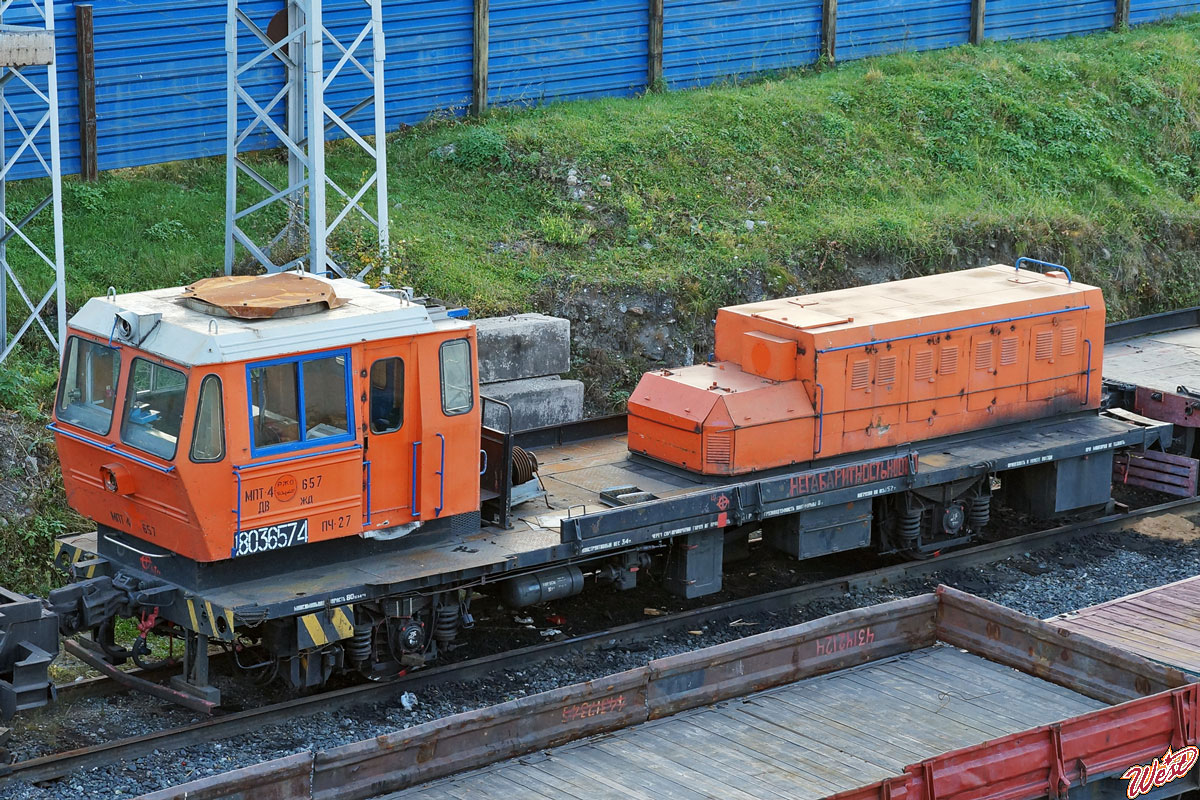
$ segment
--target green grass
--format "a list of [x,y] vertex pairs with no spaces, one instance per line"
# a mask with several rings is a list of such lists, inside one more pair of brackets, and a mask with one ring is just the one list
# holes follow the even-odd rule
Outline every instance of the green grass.
[[[388,143],[393,280],[471,307],[476,314],[545,309],[586,285],[615,293],[633,289],[671,297],[680,337],[697,337],[718,305],[744,299],[755,285],[774,295],[816,290],[1030,255],[1067,264],[1079,279],[1104,286],[1113,319],[1200,302],[1200,68],[1200,16],[1118,33],[1038,43],[1005,44],[885,57],[727,86],[494,113],[483,121],[440,120],[393,134]],[[223,263],[224,161],[211,159],[112,172],[91,186],[72,179],[65,186],[68,291],[71,308],[113,286],[120,292],[183,283],[221,272]],[[48,348],[33,348],[0,371],[0,405],[41,419],[53,381],[54,359]],[[335,243],[355,266],[380,266],[363,227],[348,226]],[[327,161],[336,178],[347,183],[366,174],[367,161],[343,142],[331,145]],[[280,152],[250,155],[256,169],[279,180],[287,167]],[[32,208],[40,185],[10,187],[10,204]],[[37,289],[47,284],[22,262],[14,239],[9,252]],[[609,393],[618,400],[637,371],[627,370]],[[0,543],[5,553],[28,544],[10,532]],[[624,352],[601,371],[639,363]],[[47,530],[68,524],[62,513],[47,513]],[[0,571],[0,580],[40,580]],[[260,232],[281,220],[259,220]],[[41,507],[62,507],[60,495]]]
[[[1036,254],[1065,261],[1080,277],[1108,287],[1115,317],[1197,300],[1197,257],[1186,251],[1196,232],[1200,183],[1200,18],[1083,38],[890,56],[735,86],[499,112],[482,122],[438,121],[393,135],[389,144],[392,233],[404,280],[482,313],[529,309],[545,303],[550,288],[581,282],[667,289],[707,314],[714,302],[735,298],[749,273],[765,274],[770,292],[803,291],[862,281],[864,263],[907,274],[959,266],[987,255],[989,242],[1003,255]],[[115,286],[119,291],[182,283],[221,270],[224,161],[213,159],[116,172],[92,186],[69,182],[66,191],[71,304]],[[327,160],[341,180],[360,176],[367,164],[343,144],[334,144]],[[285,168],[279,152],[255,155],[256,168],[279,176]],[[357,231],[341,241],[364,264],[372,258]]]

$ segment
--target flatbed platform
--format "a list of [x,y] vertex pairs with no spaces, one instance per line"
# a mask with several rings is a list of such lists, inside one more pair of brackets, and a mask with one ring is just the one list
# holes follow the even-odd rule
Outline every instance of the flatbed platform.
[[[625,435],[613,435],[536,450],[546,496],[515,507],[511,530],[488,527],[469,533],[414,533],[382,552],[219,587],[189,591],[193,602],[212,604],[215,615],[252,623],[379,596],[463,582],[497,580],[527,569],[571,562],[670,539],[687,533],[752,522],[772,516],[950,482],[1127,447],[1141,448],[1158,440],[1170,426],[1126,412],[1102,412],[1035,421],[897,449],[814,463],[806,469],[784,470],[717,483],[641,461],[628,453]],[[658,500],[614,509],[600,505],[600,490],[617,485],[635,485]],[[61,539],[74,561],[99,551],[96,532]]]
[[1104,376],[1106,380],[1174,393],[1181,386],[1200,391],[1200,328],[1185,328],[1144,334],[1133,338],[1107,342],[1104,349]]
[[1053,623],[1064,628],[1193,674],[1200,675],[1200,575],[1053,618]]
[[389,800],[458,800],[465,797],[598,800],[604,798],[711,800],[766,798],[813,800],[902,774],[907,765],[940,754],[1105,707],[1104,703],[1022,672],[942,644],[629,728],[389,796]]

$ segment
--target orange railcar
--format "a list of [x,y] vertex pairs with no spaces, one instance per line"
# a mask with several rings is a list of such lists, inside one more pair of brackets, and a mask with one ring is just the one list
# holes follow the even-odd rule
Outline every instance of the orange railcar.
[[953,273],[723,308],[717,314],[714,362],[647,373],[629,399],[629,449],[701,474],[736,475],[1100,406],[1105,305],[1100,289],[1075,282],[1064,272],[1039,273],[998,265]]
[[325,308],[329,283],[290,274],[274,277],[276,292],[322,313],[291,316],[295,309],[264,319],[239,319],[188,297],[178,288],[91,300],[71,322],[54,421],[68,503],[104,528],[154,545],[145,550],[210,563],[347,537],[393,538],[431,521],[478,512],[480,426],[474,324],[453,320],[433,321],[423,306],[386,296],[350,281],[337,281],[336,308]]

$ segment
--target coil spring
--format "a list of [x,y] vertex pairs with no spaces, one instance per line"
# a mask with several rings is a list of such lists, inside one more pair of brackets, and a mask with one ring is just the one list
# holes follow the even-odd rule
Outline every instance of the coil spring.
[[457,637],[460,615],[459,607],[455,605],[442,605],[436,610],[433,637],[438,642],[444,644],[454,641]]
[[991,499],[990,495],[982,495],[972,498],[968,515],[968,526],[977,534],[986,527],[990,520],[990,505]]
[[368,627],[364,629],[356,629],[354,634],[346,642],[344,647],[348,660],[353,663],[365,663],[371,660],[372,652],[372,629]]
[[514,446],[512,454],[512,486],[519,486],[532,480],[538,469],[538,464],[535,456],[519,446]]
[[922,509],[912,509],[904,512],[899,515],[897,523],[897,533],[901,546],[914,546],[920,537],[922,518]]

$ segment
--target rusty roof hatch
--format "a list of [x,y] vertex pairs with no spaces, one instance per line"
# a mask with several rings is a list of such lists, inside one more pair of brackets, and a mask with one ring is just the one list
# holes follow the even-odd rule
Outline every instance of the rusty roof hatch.
[[185,305],[199,312],[215,316],[246,319],[287,318],[317,313],[346,304],[346,300],[337,296],[332,285],[311,276],[295,272],[287,272],[261,276],[228,276],[203,279],[184,288],[182,300]]

